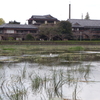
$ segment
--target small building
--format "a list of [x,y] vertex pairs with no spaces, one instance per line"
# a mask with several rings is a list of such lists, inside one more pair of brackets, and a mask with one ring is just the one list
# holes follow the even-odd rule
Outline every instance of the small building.
[[28,19],[28,24],[40,25],[43,24],[56,24],[59,20],[56,18],[50,15],[42,15],[44,16],[38,15],[33,15],[32,17]]
[[25,39],[26,35],[30,33],[31,34],[35,34],[37,32],[38,28],[36,26],[32,25],[28,25],[24,24],[26,25],[16,24],[2,24],[4,25],[0,25],[0,39],[2,40],[6,40],[10,37],[11,37],[18,40],[18,39],[22,40],[20,39]]
[[89,20],[83,19],[68,19],[68,20],[72,25],[72,31],[74,35],[74,37],[84,39],[100,39],[100,20],[91,20],[87,19]]

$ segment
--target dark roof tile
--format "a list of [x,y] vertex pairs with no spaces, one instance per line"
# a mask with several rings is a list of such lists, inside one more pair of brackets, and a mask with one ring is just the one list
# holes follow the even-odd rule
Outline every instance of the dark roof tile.
[[0,25],[0,28],[14,28],[23,29],[21,28],[30,29],[37,29],[37,27],[33,25],[29,25],[25,24],[26,25],[18,24],[2,24],[4,25]]
[[32,19],[37,20],[56,20],[57,22],[58,19],[50,15],[34,15],[28,20],[34,20]]
[[76,23],[80,25],[79,27],[96,27],[94,28],[99,27],[100,29],[100,20],[92,20],[80,19],[68,19],[69,22],[72,23],[72,27],[76,27],[78,26],[74,24]]

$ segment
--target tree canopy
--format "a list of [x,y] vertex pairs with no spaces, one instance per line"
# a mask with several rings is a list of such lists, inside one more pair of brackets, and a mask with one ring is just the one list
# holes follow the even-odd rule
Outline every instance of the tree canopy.
[[0,17],[0,25],[4,24],[5,22],[2,17],[1,19]]
[[68,39],[72,39],[72,27],[70,22],[66,21],[61,21],[55,25],[43,25],[39,27],[39,32],[40,38],[47,40],[61,40]]
[[85,17],[86,20],[90,19],[90,18],[88,11]]
[[48,40],[53,40],[53,39],[59,32],[58,33],[58,28],[55,24],[55,26],[47,25],[42,25],[39,29],[40,39],[42,35],[43,38],[43,36]]
[[27,34],[26,36],[26,40],[33,40],[33,36],[31,34]]
[[62,21],[58,23],[59,29],[59,30],[61,33],[61,34],[65,35],[67,39],[71,39],[72,37],[72,26],[70,22],[68,21]]
[[18,22],[14,20],[15,21],[9,21],[9,24],[20,24],[20,22]]

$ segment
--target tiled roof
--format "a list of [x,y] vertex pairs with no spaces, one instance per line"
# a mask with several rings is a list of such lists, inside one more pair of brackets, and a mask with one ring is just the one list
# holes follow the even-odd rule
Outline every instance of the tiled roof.
[[69,22],[72,23],[72,27],[88,27],[93,28],[91,27],[96,28],[100,28],[100,20],[93,20],[79,19],[68,19]]
[[57,22],[58,19],[50,15],[34,15],[28,20],[34,20],[32,19],[37,20],[48,20],[46,21],[51,20],[56,20]]
[[26,25],[18,24],[2,24],[4,25],[0,25],[0,28],[14,28],[23,29],[21,28],[28,29],[37,29],[37,27],[33,25],[29,25],[25,24]]

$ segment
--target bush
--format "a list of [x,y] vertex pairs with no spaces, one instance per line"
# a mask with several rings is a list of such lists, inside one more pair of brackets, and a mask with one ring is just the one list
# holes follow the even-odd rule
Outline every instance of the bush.
[[27,34],[26,36],[26,40],[33,40],[34,39],[32,35],[31,34]]
[[13,37],[9,37],[8,40],[10,41],[15,39]]

